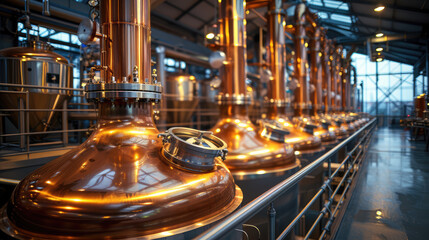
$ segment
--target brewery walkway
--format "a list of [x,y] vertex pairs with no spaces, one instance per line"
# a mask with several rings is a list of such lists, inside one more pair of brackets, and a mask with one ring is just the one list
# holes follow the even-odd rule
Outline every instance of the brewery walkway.
[[370,148],[364,168],[336,237],[337,240],[385,239],[393,240],[398,239],[428,239],[429,233],[429,153],[424,151],[425,145],[423,141],[415,142],[409,141],[409,132],[402,129],[381,128],[376,133]]

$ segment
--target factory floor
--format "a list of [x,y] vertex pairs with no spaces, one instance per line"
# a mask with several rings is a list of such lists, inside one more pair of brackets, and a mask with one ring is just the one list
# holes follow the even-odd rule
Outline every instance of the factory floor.
[[336,240],[357,240],[366,239],[370,240],[387,239],[392,240],[413,239],[429,239],[429,153],[425,151],[425,144],[422,140],[417,142],[408,140],[410,136],[409,131],[402,129],[381,128],[375,133],[363,170],[336,236]]

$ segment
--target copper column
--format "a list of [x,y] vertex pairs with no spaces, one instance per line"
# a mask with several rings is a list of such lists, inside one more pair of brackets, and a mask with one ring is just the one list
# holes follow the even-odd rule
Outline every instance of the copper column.
[[[96,103],[99,110],[99,116],[97,128],[83,144],[31,173],[18,184],[9,203],[2,208],[0,222],[0,229],[11,236],[20,239],[157,239],[185,233],[189,236],[189,232],[212,223],[232,212],[240,205],[242,198],[241,190],[235,185],[233,177],[220,158],[212,158],[215,168],[205,171],[172,161],[162,150],[170,140],[162,140],[152,118],[152,104],[161,100],[161,85],[152,82],[150,52],[150,41],[149,0],[103,0],[100,7],[101,11],[102,40],[101,51],[102,55],[101,64],[97,69],[101,71],[102,81],[93,79],[85,87],[85,93],[88,100]],[[201,154],[200,158],[208,158],[207,155]]]
[[250,102],[250,98],[247,94],[245,86],[246,67],[246,52],[244,14],[244,7],[245,2],[241,0],[221,0],[219,4],[220,50],[226,53],[226,59],[220,72],[220,76],[222,80],[221,88],[221,92],[218,98],[220,106],[220,119],[212,129],[215,135],[222,139],[227,143],[229,152],[225,162],[235,176],[240,175],[252,175],[262,170],[267,173],[281,169],[288,168],[295,164],[295,158],[292,147],[285,144],[272,141],[262,136],[255,126],[251,122],[248,116],[247,106]]
[[140,1],[116,1],[112,0],[110,1],[103,1],[100,7],[101,13],[101,25],[104,37],[101,42],[101,60],[106,67],[107,65],[107,70],[102,72],[103,79],[106,83],[115,82],[119,83],[134,82],[133,78],[138,80],[139,83],[151,83],[151,74],[150,25],[150,4],[148,0]]
[[280,116],[284,117],[286,113],[286,91],[285,87],[286,79],[286,49],[285,36],[286,14],[282,7],[282,1],[274,0],[269,2],[268,11],[268,35],[267,54],[270,72],[272,73],[268,83],[268,91],[267,95],[268,99],[268,119],[275,119]]
[[294,69],[295,77],[298,82],[298,87],[294,91],[294,99],[293,103],[294,113],[297,117],[301,116],[305,116],[309,115],[309,110],[311,106],[309,95],[309,78],[308,71],[309,67],[308,65],[306,45],[308,45],[306,33],[306,6],[303,4],[298,4],[295,9],[295,38],[294,42],[295,46],[295,54]]
[[325,93],[323,97],[323,103],[325,108],[324,110],[325,114],[331,113],[330,112],[332,108],[331,103],[332,94],[331,93],[331,64],[329,47],[332,43],[327,37],[324,33],[321,40],[322,42],[322,53],[323,51],[322,57],[323,61],[322,62],[322,75],[323,79],[322,86],[324,90],[325,88]]
[[311,113],[312,116],[317,116],[321,112],[323,104],[322,103],[322,86],[323,74],[321,58],[322,54],[321,43],[321,31],[319,26],[316,26],[313,31],[313,35],[310,42],[311,70],[311,75],[310,79],[312,84],[315,88],[311,95],[312,108]]

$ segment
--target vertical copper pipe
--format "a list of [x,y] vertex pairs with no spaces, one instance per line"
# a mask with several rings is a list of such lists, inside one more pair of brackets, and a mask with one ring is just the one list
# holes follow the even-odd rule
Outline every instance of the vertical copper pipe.
[[118,82],[131,82],[135,66],[138,70],[138,78],[140,83],[150,83],[151,75],[150,27],[150,5],[149,0],[106,0],[101,2],[101,23],[103,36],[101,58],[102,66],[107,66],[108,70],[104,72],[102,76],[105,82],[112,82],[112,76]]
[[294,100],[293,104],[295,116],[301,116],[308,115],[308,111],[311,104],[309,102],[308,74],[308,66],[306,44],[307,39],[305,30],[306,18],[305,14],[306,8],[305,4],[301,3],[296,6],[295,13],[295,20],[296,24],[295,35],[295,62],[294,60],[295,67],[294,73],[296,78],[298,82],[298,87],[294,91]]
[[337,54],[335,46],[331,45],[330,46],[330,51],[329,49],[330,54],[331,70],[331,92],[328,94],[331,94],[331,106],[332,112],[336,112],[337,110],[336,93],[337,95],[337,84],[336,82],[338,74],[337,69],[338,71],[337,64],[337,60],[336,62],[337,56],[336,58]]
[[321,32],[320,27],[316,26],[313,31],[313,35],[310,42],[311,67],[311,74],[310,78],[311,80],[311,84],[314,85],[315,89],[311,94],[310,97],[312,104],[312,108],[311,113],[314,117],[318,114],[322,107],[322,71],[321,54],[322,56],[321,47]]
[[223,0],[219,2],[219,17],[220,39],[220,48],[226,55],[226,59],[224,63],[224,67],[221,68],[220,75],[222,80],[221,89],[221,96],[226,99],[239,98],[243,98],[247,95],[245,82],[246,74],[246,53],[245,49],[246,45],[245,35],[244,12],[244,6],[245,2],[241,0]]
[[341,112],[343,107],[342,105],[343,91],[343,83],[344,73],[343,54],[343,48],[340,44],[340,46],[338,46],[336,50],[337,52],[336,59],[338,72],[336,81],[337,87],[337,94],[336,92],[337,97],[336,101],[337,111]]
[[323,101],[325,108],[325,113],[329,113],[331,110],[331,66],[330,55],[329,46],[333,43],[329,40],[328,40],[325,34],[323,34],[321,39],[323,47],[323,52],[322,59],[323,57],[322,65],[323,89],[325,89],[326,93],[324,97],[323,96]]
[[268,84],[268,92],[267,96],[269,100],[268,118],[274,119],[280,115],[284,115],[286,111],[285,101],[286,97],[286,91],[285,87],[286,79],[286,49],[285,36],[286,14],[284,10],[282,10],[282,0],[274,0],[269,2],[268,9],[268,58],[269,66],[272,76]]
[[338,46],[333,49],[333,64],[332,66],[333,70],[332,74],[332,78],[333,94],[334,92],[332,103],[333,101],[333,111],[336,112],[340,110],[341,105],[340,101],[341,95],[341,74],[342,74],[341,70],[342,46]]
[[341,95],[341,101],[342,111],[345,112],[347,111],[347,99],[348,95],[349,95],[347,90],[348,86],[347,79],[349,74],[348,69],[349,71],[347,60],[345,59],[343,59],[342,64],[343,62],[342,71],[342,75],[341,84],[342,88]]

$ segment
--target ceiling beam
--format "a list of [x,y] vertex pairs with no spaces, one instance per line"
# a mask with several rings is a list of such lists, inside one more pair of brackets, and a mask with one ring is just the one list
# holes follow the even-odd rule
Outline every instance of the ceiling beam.
[[175,18],[176,21],[180,20],[180,19],[191,11],[198,5],[202,2],[199,0],[198,0],[187,9],[182,12],[179,16]]
[[347,16],[354,15],[358,17],[362,16],[363,17],[372,18],[377,21],[381,19],[383,21],[395,22],[399,23],[422,26],[425,23],[413,21],[399,20],[381,16],[381,15],[376,14],[372,15],[365,13],[359,13],[354,11],[352,12],[346,10],[330,8],[322,7],[309,4],[308,6],[309,8],[317,11],[326,12],[332,14],[336,14],[345,15]]
[[[422,13],[429,14],[429,10],[425,9],[409,7],[400,5],[397,5],[386,3],[386,1],[383,1],[383,5],[387,8],[395,9],[413,12],[417,12]],[[367,5],[371,6],[375,8],[375,7],[380,3],[369,0],[340,0],[343,2],[348,2],[352,4],[357,3],[355,4],[360,4]]]

